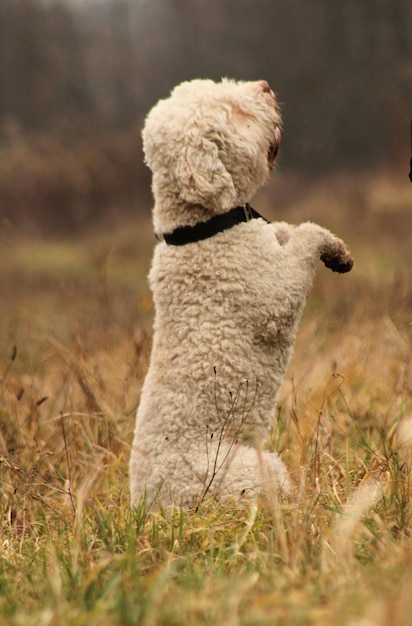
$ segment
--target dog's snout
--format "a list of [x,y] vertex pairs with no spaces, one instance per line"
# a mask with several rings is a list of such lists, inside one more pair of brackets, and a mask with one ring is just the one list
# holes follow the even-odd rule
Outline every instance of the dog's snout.
[[276,102],[276,96],[272,89],[271,88],[268,82],[264,80],[262,80],[258,82],[259,87],[262,92],[262,93],[266,93],[269,94]]

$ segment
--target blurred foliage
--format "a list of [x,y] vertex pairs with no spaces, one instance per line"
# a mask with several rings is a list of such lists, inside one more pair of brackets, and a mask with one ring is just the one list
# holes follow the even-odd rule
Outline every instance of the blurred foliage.
[[364,169],[403,164],[409,157],[409,111],[412,98],[412,69],[410,55],[412,43],[412,4],[406,0],[370,0],[341,2],[337,0],[253,0],[102,0],[71,3],[67,0],[1,0],[0,9],[0,216],[26,228],[72,230],[115,210],[148,204],[149,178],[143,164],[138,133],[146,111],[180,81],[197,77],[251,79],[265,78],[273,85],[283,105],[286,130],[279,163],[287,169],[319,175],[327,171]]
[[7,129],[7,138],[0,146],[0,214],[5,224],[13,224],[32,234],[50,232],[73,232],[83,227],[98,223],[103,217],[107,219],[113,213],[141,210],[142,204],[148,204],[149,188],[148,170],[138,168],[140,135],[137,131],[92,134],[74,139],[51,134],[24,132],[17,126],[11,126]]

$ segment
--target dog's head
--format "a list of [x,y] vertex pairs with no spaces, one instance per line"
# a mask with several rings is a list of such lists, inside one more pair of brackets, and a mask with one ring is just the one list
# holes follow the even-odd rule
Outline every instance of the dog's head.
[[239,82],[225,79],[218,83],[208,80],[195,80],[183,83],[175,88],[169,98],[160,101],[148,114],[143,132],[143,143],[146,162],[153,173],[153,188],[156,199],[162,198],[204,207],[212,213],[222,213],[233,207],[247,202],[253,194],[267,179],[274,165],[281,138],[281,120],[276,98],[267,81]]

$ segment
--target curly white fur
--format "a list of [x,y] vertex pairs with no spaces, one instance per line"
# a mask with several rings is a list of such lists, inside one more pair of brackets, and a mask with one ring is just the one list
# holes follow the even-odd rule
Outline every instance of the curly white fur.
[[[273,489],[290,489],[286,469],[276,453],[261,450],[275,416],[276,398],[293,349],[297,328],[319,259],[336,272],[348,271],[354,263],[344,243],[322,227],[308,222],[295,227],[285,223],[269,223],[256,218],[198,242],[177,246],[157,244],[149,277],[155,305],[154,337],[151,358],[138,409],[130,465],[132,505],[145,493],[191,505],[212,494],[239,497],[244,494],[271,493]],[[248,82],[195,80],[176,87],[169,98],[158,103],[148,115],[143,133],[146,161],[153,173],[154,225],[157,234],[169,233],[178,227],[197,224],[245,203],[267,179],[274,163],[281,137],[281,120],[276,99],[266,81]]]

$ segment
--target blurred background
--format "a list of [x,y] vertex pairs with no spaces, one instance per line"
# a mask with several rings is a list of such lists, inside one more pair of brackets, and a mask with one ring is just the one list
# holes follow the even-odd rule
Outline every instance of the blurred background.
[[[332,445],[338,468],[352,465],[340,450],[354,449],[354,482],[371,464],[371,450],[379,459],[392,459],[389,443],[400,419],[412,413],[412,185],[408,179],[411,144],[412,70],[412,1],[401,0],[0,0],[0,455],[9,465],[0,465],[0,484],[7,495],[5,510],[11,520],[37,520],[36,508],[26,515],[28,499],[41,509],[45,500],[59,512],[64,508],[67,447],[61,429],[64,415],[71,466],[72,493],[100,468],[108,468],[96,484],[103,504],[118,493],[127,501],[126,475],[135,412],[149,357],[153,311],[146,278],[155,241],[150,221],[150,173],[143,163],[140,134],[146,112],[182,80],[201,77],[268,80],[282,102],[284,130],[277,171],[251,203],[268,218],[293,222],[314,220],[344,238],[356,258],[352,273],[338,276],[320,266],[302,321],[296,348],[278,401],[282,438],[278,446],[291,468],[317,467],[323,445],[324,476],[338,476],[330,463]],[[377,523],[376,528],[410,538],[409,518],[400,498],[399,521]],[[353,444],[368,432],[368,447]],[[386,563],[378,550],[377,562]],[[346,469],[337,480],[345,482]]]
[[70,343],[82,336],[89,350],[109,354],[124,341],[129,344],[138,324],[149,337],[153,313],[146,278],[155,241],[150,221],[151,198],[150,173],[143,162],[140,132],[147,111],[181,81],[197,77],[269,80],[283,106],[284,131],[277,172],[252,201],[256,209],[270,218],[294,222],[315,220],[347,240],[357,262],[350,276],[338,280],[330,272],[318,271],[307,313],[338,315],[343,324],[345,312],[368,317],[379,314],[397,318],[409,338],[412,305],[411,184],[408,177],[411,142],[412,68],[412,3],[408,0],[140,0],[0,0],[0,246],[3,254],[0,268],[0,356],[7,360],[17,344],[21,355],[28,336],[27,351],[43,362],[42,349],[48,354],[50,336]]
[[[139,132],[146,112],[160,97],[165,97],[177,82],[197,77],[269,80],[283,105],[285,131],[279,164],[279,183],[292,174],[306,179],[306,183],[339,174],[390,173],[408,182],[412,93],[412,3],[408,0],[236,0],[0,0],[0,219],[14,228],[31,234],[69,234],[125,214],[150,213],[150,176],[143,164]],[[280,198],[287,205],[295,181]]]

